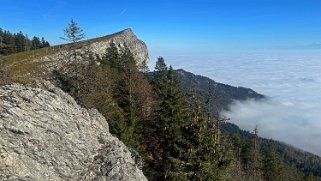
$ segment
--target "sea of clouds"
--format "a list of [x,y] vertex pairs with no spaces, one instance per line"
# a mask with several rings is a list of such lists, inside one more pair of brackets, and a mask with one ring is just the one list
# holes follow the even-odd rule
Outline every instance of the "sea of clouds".
[[231,118],[231,122],[235,123],[243,129],[252,131],[257,124],[259,131],[259,135],[268,138],[276,139],[302,149],[316,154],[321,155],[321,51],[315,50],[285,50],[281,51],[267,51],[245,52],[218,52],[214,53],[210,56],[196,56],[190,55],[166,57],[167,63],[172,65],[176,68],[182,68],[193,73],[208,76],[216,81],[236,86],[241,86],[251,88],[260,93],[266,95],[269,99],[266,101],[258,101],[250,100],[243,102],[234,102],[231,106],[229,111],[225,111],[224,114]]

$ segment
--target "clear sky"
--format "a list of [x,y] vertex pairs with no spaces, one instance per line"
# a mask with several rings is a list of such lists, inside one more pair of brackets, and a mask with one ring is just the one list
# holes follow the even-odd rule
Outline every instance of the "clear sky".
[[201,54],[219,50],[266,49],[301,47],[313,48],[320,45],[321,39],[321,0],[183,0],[89,0],[1,0],[0,11],[0,27],[13,32],[21,30],[29,35],[43,36],[52,44],[59,44],[63,42],[58,38],[63,36],[63,30],[71,19],[75,19],[84,30],[88,38],[106,35],[130,27],[143,40],[148,44],[150,50],[156,54],[160,53],[169,54],[179,54],[190,53]]

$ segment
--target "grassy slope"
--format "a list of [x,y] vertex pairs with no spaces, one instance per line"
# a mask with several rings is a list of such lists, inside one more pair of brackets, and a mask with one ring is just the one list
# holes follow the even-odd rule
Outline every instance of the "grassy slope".
[[30,77],[39,77],[43,76],[41,72],[40,65],[45,64],[42,62],[32,62],[32,60],[53,54],[60,52],[58,51],[70,50],[72,46],[73,47],[81,48],[81,47],[97,42],[110,40],[112,38],[122,33],[127,30],[124,30],[113,34],[101,37],[78,42],[75,44],[71,44],[73,43],[59,45],[33,50],[21,52],[9,55],[4,57],[5,60],[10,72],[11,78],[13,81],[22,82],[22,83],[27,82]]

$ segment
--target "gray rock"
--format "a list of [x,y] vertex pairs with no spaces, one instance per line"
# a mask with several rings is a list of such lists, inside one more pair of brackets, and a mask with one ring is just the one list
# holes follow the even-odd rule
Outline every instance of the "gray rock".
[[27,87],[17,84],[8,85],[0,87],[0,180],[39,180],[43,181],[48,180],[147,180],[142,172],[136,164],[129,149],[120,141],[109,133],[108,129],[108,125],[104,117],[94,109],[88,110],[79,106],[72,97],[47,82],[43,84],[43,88],[33,88]]

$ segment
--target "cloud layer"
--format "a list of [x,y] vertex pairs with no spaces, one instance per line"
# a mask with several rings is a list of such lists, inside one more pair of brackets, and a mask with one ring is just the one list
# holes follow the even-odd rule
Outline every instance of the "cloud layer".
[[321,141],[321,116],[318,112],[318,110],[312,110],[316,107],[321,108],[320,104],[317,105],[313,103],[296,103],[287,101],[285,102],[280,102],[277,100],[271,100],[264,102],[259,102],[251,100],[244,102],[235,102],[231,107],[231,111],[222,113],[231,118],[232,122],[240,126],[242,129],[253,130],[257,124],[260,136],[280,140],[289,144],[316,154],[321,155],[321,149],[320,145]]
[[321,50],[309,50],[295,51],[286,50],[282,51],[266,51],[246,53],[242,52],[228,52],[216,53],[208,57],[190,55],[177,57],[164,57],[170,65],[171,64],[176,68],[182,68],[197,74],[205,75],[217,81],[237,86],[242,86],[251,88],[260,93],[267,96],[271,99],[266,102],[257,102],[253,101],[239,102],[235,102],[231,107],[231,111],[224,113],[231,118],[231,120],[243,129],[252,130],[257,124],[259,127],[259,133],[261,136],[275,139],[282,141],[308,151],[321,155]]

